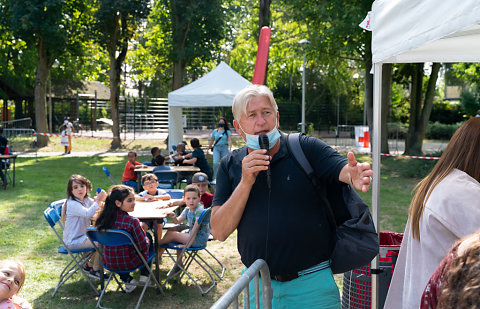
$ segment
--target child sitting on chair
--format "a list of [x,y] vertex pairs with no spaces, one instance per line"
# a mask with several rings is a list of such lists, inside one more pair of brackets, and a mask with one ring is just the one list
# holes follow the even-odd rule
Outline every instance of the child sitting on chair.
[[138,187],[137,181],[136,183],[137,177],[137,176],[135,172],[135,169],[141,168],[145,166],[138,162],[137,161],[137,156],[136,152],[132,151],[130,151],[127,156],[128,160],[125,166],[124,171],[122,177],[122,184],[132,187],[136,191]]
[[159,155],[161,155],[161,151],[159,147],[154,147],[150,149],[152,150],[151,151],[152,157],[151,162],[144,162],[143,164],[147,166],[155,166],[155,157]]
[[165,162],[165,158],[161,155],[159,155],[154,158],[155,166],[155,167],[152,172],[154,173],[160,171],[167,171],[171,170],[171,167],[164,164]]
[[[198,172],[193,175],[192,180],[192,184],[198,186],[200,193],[200,201],[205,209],[211,207],[213,199],[213,194],[207,192],[209,185],[208,176],[202,172]],[[185,200],[179,200],[177,201],[170,202],[166,205],[160,208],[165,208],[175,206],[185,206]]]
[[[159,245],[167,244],[173,241],[180,243],[187,247],[197,247],[204,246],[208,240],[210,230],[209,221],[203,223],[201,227],[197,230],[197,234],[193,236],[190,242],[188,242],[192,232],[198,224],[198,220],[204,209],[204,208],[200,202],[200,191],[196,185],[187,185],[184,190],[184,199],[187,207],[183,211],[180,216],[176,217],[173,211],[166,215],[172,218],[173,223],[178,224],[182,223],[185,219],[188,221],[189,229],[189,233],[184,233],[172,230],[168,230],[164,237],[159,241]],[[166,250],[162,248],[158,251],[160,256]],[[172,269],[172,271],[176,273],[178,269],[176,270]],[[177,262],[181,265],[181,259]],[[178,246],[182,248],[182,245]]]
[[16,296],[20,290],[24,283],[25,279],[25,268],[23,264],[19,261],[7,260],[2,260],[0,263],[0,309],[32,309],[31,305],[25,300],[17,296]]
[[[166,193],[166,191],[157,187],[158,183],[157,177],[153,174],[145,174],[142,178],[142,183],[144,191],[135,196],[135,200],[145,202],[151,202],[159,200],[170,200],[170,195]],[[146,232],[153,227],[153,222],[141,222],[142,229]],[[158,235],[162,235],[164,221],[161,223],[157,224]]]
[[[81,175],[72,175],[69,180],[67,186],[67,199],[62,208],[62,221],[64,225],[63,236],[63,240],[68,248],[74,250],[90,248],[94,248],[94,246],[88,238],[86,234],[86,230],[91,224],[91,219],[100,208],[106,197],[106,192],[101,190],[94,199],[89,197],[89,193],[92,189],[92,185],[90,181]],[[83,268],[95,279],[100,279],[100,258],[96,252]]]
[[171,199],[170,195],[164,190],[158,187],[158,177],[153,174],[145,174],[141,180],[144,191],[140,192],[136,197],[136,201],[148,201],[167,200]]
[[[149,255],[149,251],[153,249],[153,243],[150,235],[143,230],[138,219],[131,216],[127,213],[133,211],[135,207],[135,198],[133,188],[123,185],[115,185],[110,188],[103,210],[96,221],[97,230],[108,229],[121,229],[127,231],[132,237],[141,252],[144,259],[147,260]],[[141,259],[132,245],[125,245],[116,247],[104,246],[103,262],[109,269],[120,270],[134,269],[143,264]],[[125,285],[125,292],[130,293],[140,284],[127,273],[125,274],[118,274]],[[148,271],[145,267],[140,270],[140,282],[147,283],[148,277]]]

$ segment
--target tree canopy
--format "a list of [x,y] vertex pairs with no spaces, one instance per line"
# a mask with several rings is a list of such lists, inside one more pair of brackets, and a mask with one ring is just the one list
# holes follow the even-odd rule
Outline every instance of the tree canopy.
[[[317,129],[329,129],[339,124],[362,123],[365,102],[369,124],[372,117],[372,88],[370,34],[357,26],[372,6],[373,0],[350,1],[280,0],[153,0],[34,0],[30,1],[0,0],[0,98],[15,100],[15,116],[34,115],[37,131],[46,131],[45,97],[47,78],[100,81],[110,86],[114,141],[112,147],[120,144],[118,104],[121,84],[126,82],[124,73],[128,73],[127,79],[134,82],[140,96],[166,96],[169,92],[195,80],[214,68],[220,61],[224,61],[247,79],[251,80],[255,63],[259,28],[263,25],[269,25],[272,31],[266,83],[273,90],[284,116],[286,128],[293,129],[295,121],[299,116],[299,106],[301,99],[302,54],[306,55],[306,96],[307,122],[312,122]],[[388,91],[382,101],[390,120],[410,124],[410,152],[421,152],[421,144],[415,137],[422,139],[432,110],[441,106],[442,97],[435,84],[429,85],[427,76],[418,69],[412,74],[412,65],[386,66],[384,86]],[[462,109],[466,117],[472,116],[480,106],[478,64],[456,64],[445,70],[465,87]],[[298,44],[301,39],[309,40],[308,44]],[[54,61],[59,63],[59,67],[51,68]],[[418,94],[411,91],[415,83]],[[438,78],[431,76],[432,84]]]

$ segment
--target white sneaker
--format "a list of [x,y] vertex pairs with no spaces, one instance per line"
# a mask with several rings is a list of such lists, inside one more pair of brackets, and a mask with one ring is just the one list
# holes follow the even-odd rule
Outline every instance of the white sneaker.
[[143,285],[147,284],[147,282],[149,278],[148,276],[141,275],[139,279],[139,284],[143,286]]
[[131,279],[130,282],[124,282],[125,288],[124,286],[125,290],[126,293],[130,293],[133,292],[139,283],[140,282],[135,279]]

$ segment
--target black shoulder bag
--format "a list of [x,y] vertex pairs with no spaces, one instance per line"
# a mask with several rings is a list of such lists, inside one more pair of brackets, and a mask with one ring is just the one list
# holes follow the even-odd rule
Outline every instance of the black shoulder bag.
[[[331,268],[333,273],[342,273],[369,264],[379,251],[379,240],[368,206],[360,197],[351,186],[343,183],[335,184],[334,188],[329,186],[327,191],[326,186],[320,182],[307,158],[306,157],[300,144],[300,134],[296,133],[288,135],[288,149],[302,169],[311,181],[316,191],[320,201],[325,205],[326,214],[335,236],[335,245],[331,257]],[[339,215],[335,216],[335,213],[348,213],[346,220],[339,220]],[[332,204],[336,207],[332,210]]]
[[213,151],[213,149],[215,146],[224,135],[226,132],[226,130],[224,130],[222,134],[222,136],[221,134],[219,138],[218,138],[210,149]]

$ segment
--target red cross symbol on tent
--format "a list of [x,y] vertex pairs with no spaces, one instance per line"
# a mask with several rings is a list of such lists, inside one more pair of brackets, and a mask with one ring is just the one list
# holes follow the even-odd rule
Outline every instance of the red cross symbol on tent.
[[363,143],[363,146],[364,148],[368,148],[369,146],[369,133],[368,131],[364,131],[363,137],[361,136],[359,136],[359,143]]

